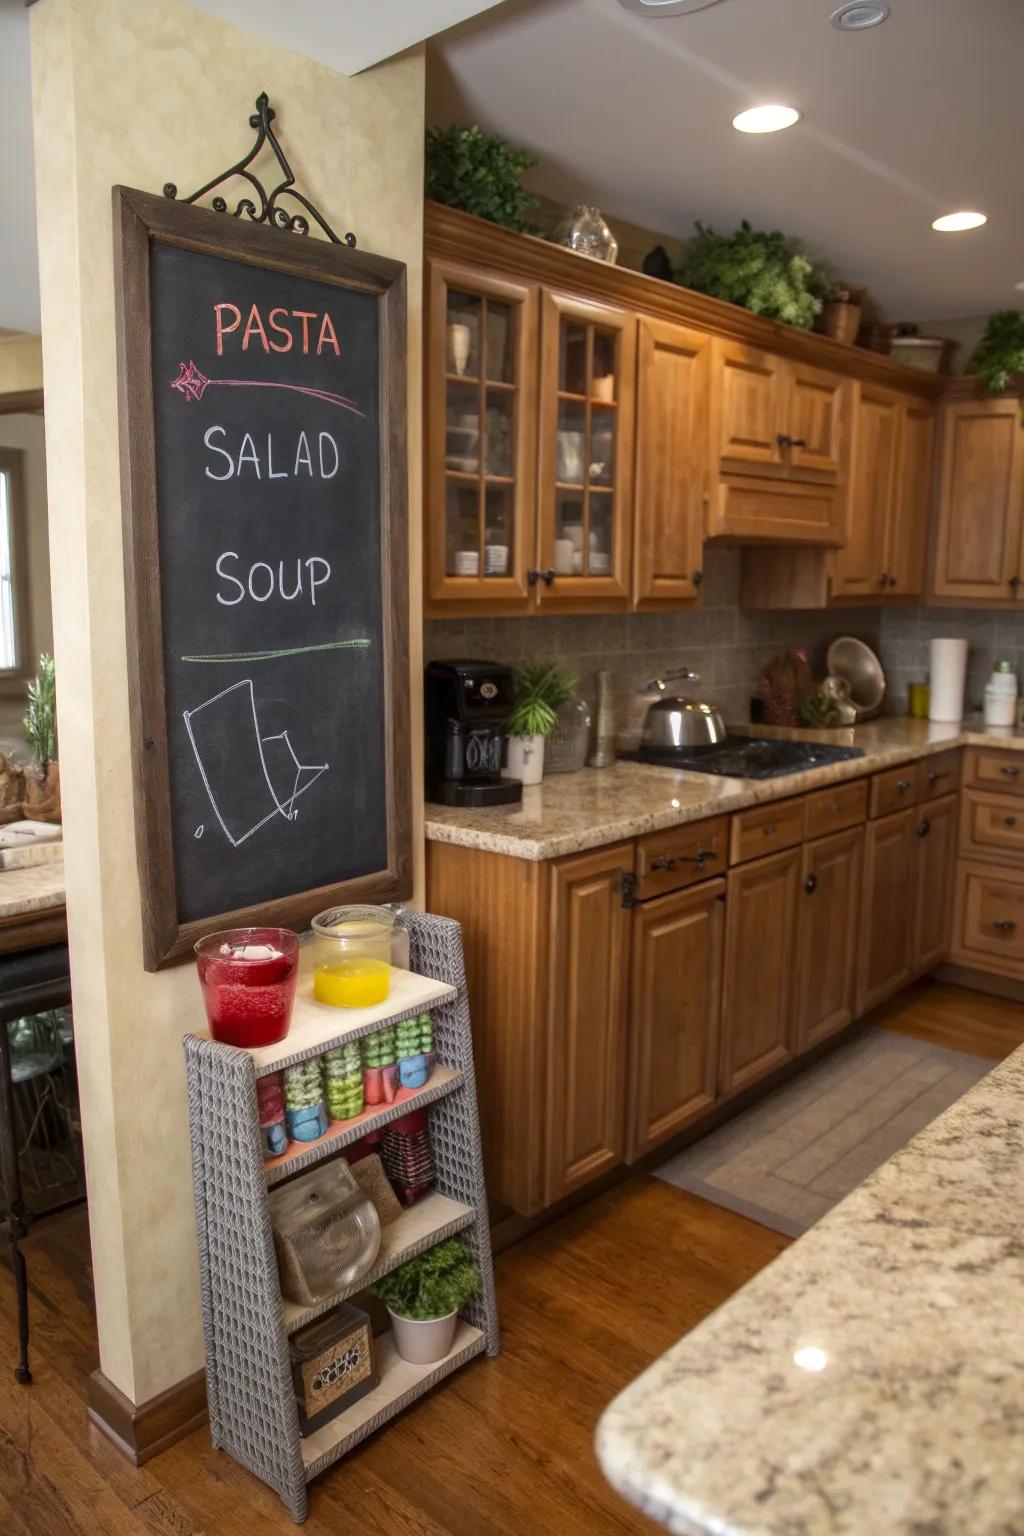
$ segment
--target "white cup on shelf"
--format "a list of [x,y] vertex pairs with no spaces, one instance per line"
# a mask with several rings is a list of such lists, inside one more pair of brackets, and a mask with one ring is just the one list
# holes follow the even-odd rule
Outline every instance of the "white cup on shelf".
[[456,550],[454,557],[455,575],[465,577],[475,577],[479,575],[480,556],[478,550]]

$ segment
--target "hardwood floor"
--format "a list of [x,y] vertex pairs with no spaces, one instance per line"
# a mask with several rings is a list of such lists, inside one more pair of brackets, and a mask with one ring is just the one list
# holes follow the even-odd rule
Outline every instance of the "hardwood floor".
[[[504,1253],[496,1262],[504,1350],[496,1361],[475,1361],[313,1486],[307,1532],[321,1536],[530,1536],[536,1533],[652,1533],[656,1528],[625,1505],[606,1485],[592,1457],[593,1426],[615,1392],[780,1252],[788,1239],[644,1175],[635,1175]],[[84,1418],[85,1379],[97,1362],[84,1213],[75,1211],[40,1228],[27,1245],[32,1291],[34,1385],[20,1388],[9,1370],[15,1354],[13,1289],[8,1271],[0,1269],[0,1513],[9,1536],[263,1536],[295,1529],[275,1495],[211,1447],[205,1427],[135,1471]],[[928,982],[877,1010],[871,1022],[997,1060],[1024,1040],[1024,1006]]]

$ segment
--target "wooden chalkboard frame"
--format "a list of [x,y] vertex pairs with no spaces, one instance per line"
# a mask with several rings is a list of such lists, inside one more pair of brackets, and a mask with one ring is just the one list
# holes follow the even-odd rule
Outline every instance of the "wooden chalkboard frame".
[[[406,270],[403,263],[118,186],[113,189],[123,540],[135,821],[145,969],[153,971],[188,957],[197,938],[220,928],[253,925],[305,927],[318,910],[339,902],[379,902],[409,898],[412,884],[412,820],[410,738],[407,463],[406,458]],[[183,923],[179,922],[171,828],[171,799],[164,673],[151,330],[150,251],[158,242],[379,296],[380,499],[387,865],[357,878]]]

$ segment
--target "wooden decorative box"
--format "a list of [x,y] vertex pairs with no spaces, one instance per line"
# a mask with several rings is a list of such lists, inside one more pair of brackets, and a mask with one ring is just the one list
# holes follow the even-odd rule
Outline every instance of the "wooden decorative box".
[[372,1332],[368,1315],[354,1306],[343,1304],[293,1335],[290,1341],[290,1355],[301,1436],[310,1434],[371,1391],[379,1384],[379,1375],[375,1368]]

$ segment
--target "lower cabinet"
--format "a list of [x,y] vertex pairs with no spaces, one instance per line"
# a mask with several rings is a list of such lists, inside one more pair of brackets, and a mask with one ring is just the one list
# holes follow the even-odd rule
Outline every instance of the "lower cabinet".
[[627,997],[631,911],[623,905],[623,870],[632,868],[633,846],[619,844],[552,865],[546,1088],[547,1153],[544,1203],[551,1204],[625,1160]]
[[863,914],[860,926],[860,950],[856,997],[856,1015],[860,1016],[907,983],[912,973],[911,955],[913,902],[916,884],[915,875],[916,829],[919,817],[914,806],[880,818],[867,824],[865,845]]
[[858,928],[865,828],[860,825],[852,829],[816,840],[804,846],[796,924],[794,999],[795,1050],[801,1053],[852,1022],[858,939]]
[[728,876],[721,1043],[719,1059],[719,1094],[724,1097],[737,1092],[783,1064],[793,1053],[790,1020],[793,974],[794,925],[800,886],[802,850],[798,847],[730,869]]
[[911,951],[911,969],[915,973],[929,969],[943,962],[949,953],[954,874],[958,835],[958,795],[950,794],[919,806],[916,833],[918,841],[915,858],[916,883]]
[[725,920],[726,880],[714,879],[638,906],[633,915],[630,1003],[630,1073],[628,1154],[630,1162],[680,1131],[716,1104],[722,961]]

